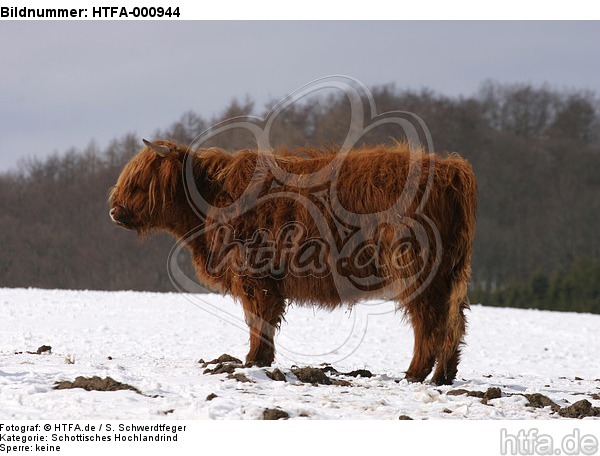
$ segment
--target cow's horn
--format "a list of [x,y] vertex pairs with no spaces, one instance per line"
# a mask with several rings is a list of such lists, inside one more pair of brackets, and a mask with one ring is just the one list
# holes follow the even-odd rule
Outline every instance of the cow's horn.
[[143,139],[143,143],[150,148],[155,152],[161,157],[165,157],[170,153],[170,149],[168,146],[155,144],[145,139]]

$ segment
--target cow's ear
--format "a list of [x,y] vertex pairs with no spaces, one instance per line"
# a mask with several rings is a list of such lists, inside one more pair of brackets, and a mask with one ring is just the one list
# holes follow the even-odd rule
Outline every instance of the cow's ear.
[[161,145],[153,143],[144,139],[143,138],[143,143],[161,157],[166,157],[171,151],[169,147],[165,145]]

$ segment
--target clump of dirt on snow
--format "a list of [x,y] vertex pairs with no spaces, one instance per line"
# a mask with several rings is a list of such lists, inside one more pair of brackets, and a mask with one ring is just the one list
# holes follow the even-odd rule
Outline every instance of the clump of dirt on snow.
[[451,390],[446,393],[446,394],[450,396],[459,395],[466,395],[470,397],[474,397],[483,398],[485,394],[485,392],[481,391],[472,391],[464,389],[454,389],[456,390]]
[[234,373],[235,369],[244,367],[241,360],[232,356],[227,354],[223,354],[217,358],[210,361],[206,362],[201,358],[198,362],[203,367],[207,367],[210,365],[214,365],[214,367],[205,369],[203,374],[229,374],[231,379],[231,375]]
[[523,394],[529,401],[527,405],[528,407],[541,408],[548,406],[550,406],[553,412],[557,412],[560,408],[560,406],[546,396],[542,394],[538,393],[534,393],[532,394]]
[[572,418],[576,418],[580,419],[585,417],[589,417],[600,416],[600,407],[595,407],[588,401],[584,399],[574,403],[570,406],[561,408],[558,413],[561,417]]
[[243,364],[241,360],[228,354],[223,354],[217,358],[210,361],[206,362],[202,359],[201,358],[198,362],[203,366],[201,367],[206,367],[211,364],[215,364],[232,363],[241,365]]
[[446,394],[451,396],[458,395],[466,395],[470,397],[476,397],[482,399],[482,403],[487,405],[489,400],[498,398],[502,397],[502,392],[500,388],[496,387],[489,387],[485,392],[481,391],[471,391],[464,389],[457,389],[448,391]]
[[281,381],[286,382],[286,376],[280,369],[276,368],[271,372],[267,371],[265,372],[267,376],[271,379],[275,381]]
[[337,373],[340,375],[355,377],[359,377],[370,378],[374,375],[368,370],[364,369],[359,369],[346,373]]
[[35,353],[39,355],[40,354],[48,352],[51,353],[52,347],[48,345],[43,345],[39,347],[38,348]]
[[323,372],[330,373],[331,375],[342,376],[358,377],[371,378],[373,375],[373,373],[366,369],[360,369],[345,373],[337,371],[334,367],[327,363],[322,363],[324,367],[320,368]]
[[283,410],[276,408],[268,408],[263,411],[263,420],[272,420],[287,419],[290,417],[289,413],[288,413]]
[[329,385],[333,382],[331,380],[325,373],[325,369],[319,368],[310,367],[298,368],[291,368],[293,374],[298,378],[298,380],[304,383],[318,384]]
[[82,388],[88,391],[109,391],[130,390],[142,395],[138,389],[130,385],[119,382],[110,377],[102,378],[96,376],[88,378],[79,375],[73,382],[69,381],[56,382],[53,389],[59,390],[64,389]]
[[254,381],[250,379],[243,373],[231,374],[231,373],[226,377],[229,379],[233,379],[239,382],[244,383],[254,383]]
[[292,367],[292,372],[301,382],[305,383],[344,386],[349,386],[353,385],[349,381],[340,379],[332,379],[328,374],[335,376],[340,376],[361,377],[370,378],[374,375],[370,371],[363,369],[356,370],[346,373],[337,371],[335,368],[329,365],[325,365],[325,367],[316,368],[314,367],[305,367],[301,368],[297,367]]
[[[30,354],[34,354],[39,355],[45,353],[51,353],[52,347],[48,345],[42,345],[35,351],[27,351],[24,353]],[[23,354],[23,352],[22,351],[18,351],[14,353],[17,354]]]
[[234,374],[235,369],[243,367],[241,364],[225,363],[219,363],[213,368],[209,368],[204,370],[203,374],[220,374],[224,373],[229,374]]
[[491,387],[486,390],[486,391],[483,396],[482,403],[487,405],[489,400],[500,398],[502,397],[502,392],[500,388],[496,387]]

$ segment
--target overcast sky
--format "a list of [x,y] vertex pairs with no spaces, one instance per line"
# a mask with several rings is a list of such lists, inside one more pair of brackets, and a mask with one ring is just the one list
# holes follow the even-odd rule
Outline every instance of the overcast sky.
[[192,110],[208,118],[221,111],[235,97],[242,99],[248,94],[260,106],[270,99],[278,99],[316,78],[333,74],[347,74],[368,85],[394,83],[397,88],[429,88],[448,95],[474,94],[485,79],[507,82],[546,83],[557,89],[590,89],[600,93],[600,22],[216,22],[2,22],[0,27],[1,70],[0,75],[0,171],[15,169],[19,160],[28,156],[42,157],[55,151],[63,152],[72,146],[83,148],[93,139],[100,147],[130,131],[147,137],[157,128],[166,128],[186,111]]

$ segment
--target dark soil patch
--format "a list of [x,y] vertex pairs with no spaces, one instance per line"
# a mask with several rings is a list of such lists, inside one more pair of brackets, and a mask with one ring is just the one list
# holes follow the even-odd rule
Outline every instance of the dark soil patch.
[[[52,347],[48,345],[42,345],[35,351],[27,351],[24,353],[39,355],[45,353],[51,353],[51,351]],[[14,353],[17,354],[22,354],[25,352],[21,351],[18,351]]]
[[89,378],[78,376],[73,382],[69,381],[56,382],[54,389],[59,390],[64,389],[81,388],[90,391],[109,391],[130,390],[142,395],[138,389],[130,385],[119,382],[110,377],[102,378],[96,376]]
[[407,415],[401,415],[397,418],[400,420],[412,420],[414,419]]
[[268,408],[263,411],[263,420],[272,420],[287,419],[291,416],[288,413],[280,409],[274,408]]
[[530,401],[526,405],[530,407],[538,408],[542,408],[548,406],[550,406],[553,412],[557,412],[560,408],[560,406],[546,396],[542,394],[538,393],[532,394],[522,394]]
[[490,387],[485,392],[482,400],[483,404],[487,404],[489,400],[500,398],[502,397],[502,392],[500,388],[496,387]]
[[240,382],[245,383],[255,383],[244,374],[242,373],[238,373],[236,374],[228,374],[227,378],[230,379],[234,379]]
[[454,389],[456,390],[451,390],[446,393],[446,394],[451,396],[462,395],[466,395],[470,397],[476,397],[484,399],[485,393],[481,391],[471,391],[464,389]]
[[211,393],[206,397],[206,401],[210,401],[218,397],[215,393]]
[[352,386],[352,384],[348,381],[341,379],[334,379],[330,381],[332,385],[341,386]]
[[591,417],[600,416],[600,407],[595,407],[588,401],[584,399],[573,404],[567,407],[563,407],[558,410],[558,414],[562,417],[569,418],[575,418],[580,419],[586,417]]
[[342,373],[341,375],[349,376],[354,377],[359,377],[370,378],[374,375],[368,370],[364,369],[358,369],[360,370],[356,370],[346,373]]
[[237,364],[241,365],[243,364],[241,360],[230,355],[226,354],[223,354],[217,358],[210,361],[206,362],[202,359],[201,358],[198,362],[203,366],[201,367],[206,367],[210,364],[234,363]]
[[369,378],[373,377],[373,374],[368,370],[364,369],[360,369],[345,373],[337,371],[335,368],[329,365],[324,366],[326,367],[318,368],[324,372],[327,372],[333,375],[356,377],[360,377]]
[[502,397],[502,392],[500,388],[496,387],[489,387],[485,392],[479,391],[472,391],[464,389],[457,389],[448,391],[446,394],[452,396],[462,395],[466,395],[470,397],[476,397],[482,399],[482,403],[487,405],[489,400],[498,398]]
[[340,374],[335,368],[328,363],[323,363],[319,365],[324,367],[319,368],[326,372],[329,372],[333,374]]
[[267,371],[265,372],[267,376],[271,379],[275,381],[281,381],[285,382],[287,381],[285,375],[280,369],[276,368],[271,372]]
[[235,369],[243,367],[242,364],[224,363],[219,363],[213,368],[209,368],[204,370],[203,374],[224,374],[222,373],[233,374]]
[[292,368],[292,372],[298,379],[300,381],[304,383],[318,384],[329,385],[332,383],[331,379],[325,373],[324,369],[320,368],[308,367],[302,368]]
[[42,345],[33,353],[40,355],[38,354],[47,353],[45,352],[51,353],[51,351],[52,347],[48,345]]
[[232,356],[227,354],[223,354],[217,358],[210,361],[206,362],[201,358],[198,362],[203,366],[201,367],[206,367],[210,365],[214,365],[214,367],[205,369],[203,374],[234,374],[235,369],[244,367],[241,360]]

